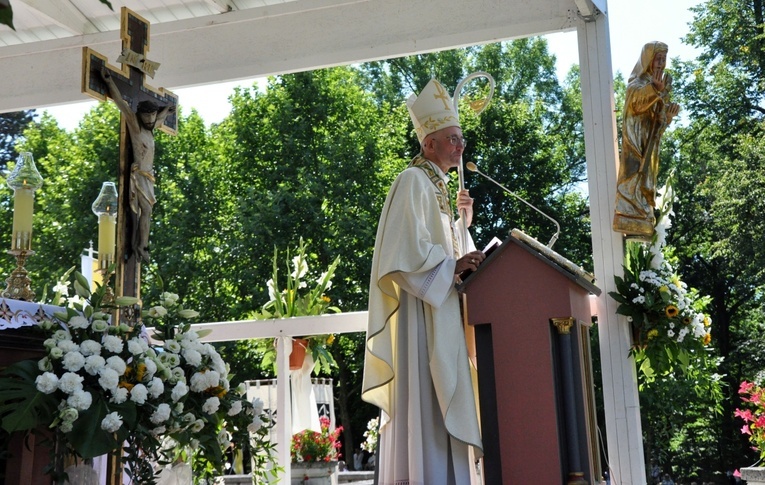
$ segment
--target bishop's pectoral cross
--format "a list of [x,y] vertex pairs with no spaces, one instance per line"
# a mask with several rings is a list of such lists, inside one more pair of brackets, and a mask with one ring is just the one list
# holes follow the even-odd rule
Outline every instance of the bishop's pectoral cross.
[[121,110],[119,178],[119,200],[117,218],[116,279],[116,295],[140,297],[140,262],[148,260],[148,235],[151,213],[154,202],[154,172],[153,168],[155,123],[157,128],[170,134],[176,134],[177,120],[175,111],[178,99],[172,92],[145,84],[145,75],[152,77],[159,64],[151,61],[146,57],[149,47],[149,22],[125,7],[121,8],[121,22],[122,53],[116,61],[122,63],[122,70],[110,66],[106,57],[87,47],[83,48],[83,67],[82,92],[103,101],[110,97]]

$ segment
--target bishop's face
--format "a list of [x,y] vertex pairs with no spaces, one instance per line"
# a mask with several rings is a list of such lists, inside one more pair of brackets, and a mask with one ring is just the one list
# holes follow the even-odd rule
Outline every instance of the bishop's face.
[[458,167],[464,150],[464,141],[461,128],[452,126],[437,131],[428,135],[424,141],[423,146],[424,155],[438,166],[445,174],[452,168]]

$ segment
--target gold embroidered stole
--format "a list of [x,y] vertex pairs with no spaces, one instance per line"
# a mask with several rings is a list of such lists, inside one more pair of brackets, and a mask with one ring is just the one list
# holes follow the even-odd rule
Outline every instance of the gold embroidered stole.
[[435,167],[432,162],[421,155],[416,155],[409,164],[410,167],[416,167],[424,171],[436,188],[436,196],[441,213],[448,215],[450,223],[450,230],[453,247],[453,251],[455,259],[460,258],[460,251],[458,242],[456,236],[454,224],[454,213],[448,188],[441,174],[442,172]]

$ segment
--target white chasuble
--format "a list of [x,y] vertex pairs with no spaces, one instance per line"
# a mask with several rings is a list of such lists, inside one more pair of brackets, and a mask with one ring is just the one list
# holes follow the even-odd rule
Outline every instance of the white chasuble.
[[458,292],[454,289],[456,260],[453,241],[458,239],[452,226],[451,204],[444,205],[444,194],[435,185],[432,175],[445,176],[436,166],[426,161],[429,171],[412,166],[401,173],[390,189],[379,223],[370,282],[369,319],[364,374],[363,398],[382,409],[378,463],[380,485],[464,485],[474,482],[471,456],[481,457],[482,451],[473,385],[460,312]]

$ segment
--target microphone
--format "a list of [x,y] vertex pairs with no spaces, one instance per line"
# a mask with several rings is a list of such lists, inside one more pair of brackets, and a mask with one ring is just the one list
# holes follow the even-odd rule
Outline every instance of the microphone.
[[467,169],[480,175],[492,182],[517,199],[533,209],[554,223],[556,227],[556,231],[547,245],[550,250],[558,238],[560,233],[560,226],[558,222],[507,188],[489,176],[480,171],[473,162],[467,162],[465,165]]

